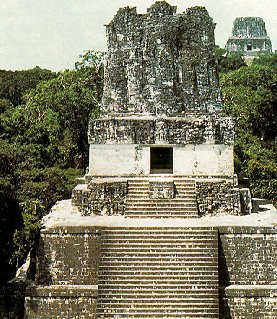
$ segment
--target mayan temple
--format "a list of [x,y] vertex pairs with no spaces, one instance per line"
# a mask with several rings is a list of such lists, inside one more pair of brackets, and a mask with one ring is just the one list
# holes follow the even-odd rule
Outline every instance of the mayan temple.
[[146,14],[138,14],[135,8],[126,7],[119,10],[107,27],[108,49],[105,70],[104,89],[99,120],[91,120],[88,135],[90,145],[88,173],[78,180],[71,199],[59,202],[45,218],[35,258],[32,258],[25,300],[25,319],[159,319],[163,318],[202,319],[272,319],[277,318],[277,230],[272,218],[252,212],[250,189],[241,188],[234,173],[233,152],[235,122],[222,115],[223,104],[218,81],[217,67],[214,55],[214,23],[204,7],[194,7],[181,14],[176,14],[176,8],[163,1],[158,1],[149,8]]
[[272,46],[270,38],[267,36],[267,32],[265,27],[265,23],[262,18],[258,17],[239,17],[241,18],[236,18],[233,24],[232,36],[228,40],[226,46],[227,51],[232,52],[237,52],[241,53],[246,56],[254,56],[260,53],[272,53]]

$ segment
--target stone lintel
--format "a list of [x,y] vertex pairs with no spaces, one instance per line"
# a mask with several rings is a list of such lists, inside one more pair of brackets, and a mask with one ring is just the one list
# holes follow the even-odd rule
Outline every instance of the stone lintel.
[[178,145],[193,144],[221,144],[232,145],[234,140],[234,122],[229,118],[224,118],[216,116],[206,116],[197,117],[166,117],[162,118],[154,117],[120,117],[108,118],[106,117],[96,120],[90,122],[88,136],[90,144],[163,144],[174,144]]

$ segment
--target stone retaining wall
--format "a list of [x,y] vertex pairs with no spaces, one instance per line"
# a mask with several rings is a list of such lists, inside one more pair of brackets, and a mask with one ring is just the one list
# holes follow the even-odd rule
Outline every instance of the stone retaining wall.
[[200,216],[209,215],[216,215],[220,213],[235,215],[241,215],[240,193],[239,189],[235,187],[233,182],[222,181],[218,182],[201,181],[196,181],[196,194],[198,207]]
[[241,319],[254,319],[271,318],[269,319],[277,318],[277,286],[273,287],[257,286],[252,287],[248,286],[233,286],[226,288],[226,294],[228,301],[230,312],[232,318]]
[[92,285],[97,284],[98,272],[98,257],[100,240],[100,236],[97,227],[72,227],[68,226],[66,227],[52,228],[41,231],[41,236],[37,258],[36,284],[41,285],[49,284],[56,285],[68,284],[71,285]]
[[219,227],[220,240],[219,245],[219,282],[221,287],[220,306],[220,319],[259,319],[272,319],[277,317],[277,232],[276,228],[238,226],[234,227]]
[[87,319],[94,319],[95,315],[97,295],[97,286],[70,286],[66,285],[64,286],[34,287],[29,287],[26,293],[25,304],[26,311],[25,314],[25,319],[36,319],[41,317],[46,318],[46,316],[49,318],[63,319],[67,318],[74,319],[86,318]]

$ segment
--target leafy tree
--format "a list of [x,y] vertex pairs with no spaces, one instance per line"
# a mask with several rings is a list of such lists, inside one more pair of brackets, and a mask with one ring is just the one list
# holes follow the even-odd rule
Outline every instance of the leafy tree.
[[246,65],[245,61],[240,53],[228,52],[224,49],[219,47],[220,46],[216,46],[215,51],[215,58],[217,59],[218,63],[218,68],[219,72],[225,73],[231,71],[236,70]]
[[[35,239],[35,235],[40,226],[39,219],[48,212],[52,205],[58,200],[70,197],[75,177],[82,175],[87,163],[88,148],[87,137],[88,120],[90,116],[96,117],[103,86],[103,54],[90,51],[84,54],[76,65],[75,70],[67,70],[54,75],[50,72],[35,68],[29,72],[25,71],[0,71],[0,179],[1,183],[0,192],[1,206],[5,212],[4,217],[13,221],[12,215],[18,212],[18,223],[12,228],[9,224],[10,230],[9,235],[3,239],[2,245],[9,247],[3,257],[8,265],[8,260],[12,261],[12,266],[20,266]],[[15,267],[7,270],[6,278],[10,277],[9,273],[14,273]],[[13,208],[17,204],[17,211]],[[39,82],[40,77],[43,81]]]
[[245,130],[249,130],[255,135],[259,137],[266,142],[274,140],[277,133],[277,111],[276,113],[277,102],[276,89],[277,73],[273,72],[270,67],[257,65],[253,65],[250,67],[243,67],[238,70],[224,74],[221,78],[221,83],[225,101],[226,113],[232,116],[236,121],[238,128],[242,128]]
[[38,66],[34,68],[29,70],[16,71],[12,71],[0,70],[0,99],[5,99],[15,106],[21,104],[23,95],[29,90],[35,88],[38,83],[43,80],[48,80],[54,78],[57,74],[49,70],[42,69]]
[[270,54],[259,54],[255,57],[253,61],[253,65],[259,65],[266,66],[272,68],[274,68],[276,71],[277,65],[277,52]]
[[276,191],[277,181],[277,156],[275,140],[277,133],[277,109],[276,86],[277,74],[272,67],[267,65],[266,61],[272,62],[272,59],[265,58],[261,58],[258,63],[254,63],[248,67],[242,67],[237,70],[221,74],[221,82],[223,95],[225,100],[226,114],[231,116],[235,119],[236,127],[235,158],[235,165],[237,173],[249,177],[251,188],[254,196],[266,198],[277,205],[277,195]]

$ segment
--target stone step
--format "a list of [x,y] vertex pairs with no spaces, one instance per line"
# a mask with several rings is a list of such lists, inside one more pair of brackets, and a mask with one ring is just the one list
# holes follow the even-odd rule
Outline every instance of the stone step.
[[149,216],[175,218],[172,216],[176,216],[177,218],[182,217],[182,216],[187,218],[190,217],[198,217],[198,212],[196,209],[192,208],[188,208],[172,209],[173,210],[167,209],[156,210],[154,209],[135,209],[131,208],[133,209],[126,209],[124,213],[125,218],[126,217],[134,216],[138,216],[141,218],[149,218]]
[[209,283],[205,284],[200,282],[197,286],[192,284],[186,283],[188,284],[182,283],[178,284],[177,282],[168,283],[162,282],[148,282],[150,283],[144,282],[140,283],[136,282],[130,282],[132,283],[124,282],[107,282],[103,281],[99,283],[101,285],[105,285],[105,288],[110,290],[115,289],[122,289],[124,288],[129,290],[133,292],[134,294],[139,289],[144,289],[146,288],[155,290],[156,289],[173,289],[180,290],[178,289],[189,290],[193,290],[193,288],[199,288],[201,287],[203,291],[211,288],[215,289],[219,286],[218,285],[217,283]]
[[101,232],[102,236],[111,236],[125,234],[133,235],[135,234],[141,237],[146,236],[152,236],[153,240],[156,236],[163,235],[161,236],[176,237],[180,237],[178,236],[187,237],[194,237],[205,235],[208,237],[213,236],[213,237],[217,237],[217,231],[205,231],[200,229],[194,230],[193,228],[188,230],[184,229],[185,230],[177,230],[175,231],[171,229],[163,229],[155,228],[135,229],[137,228],[131,229],[132,228],[124,230],[118,229],[117,229],[110,231],[102,230]]
[[125,209],[125,213],[128,212],[138,212],[142,213],[149,212],[153,213],[168,212],[174,212],[178,213],[191,211],[196,212],[198,212],[197,206],[193,204],[189,203],[186,203],[182,205],[169,206],[163,205],[165,206],[143,205],[145,206],[135,205],[132,206],[128,205]]
[[105,254],[101,254],[104,256],[100,256],[101,260],[110,259],[124,259],[125,257],[126,261],[127,261],[140,258],[140,260],[151,260],[153,259],[158,260],[162,259],[164,261],[170,260],[174,258],[175,259],[188,262],[189,259],[192,262],[208,262],[211,260],[215,261],[214,260],[215,257],[206,255],[202,256],[200,254],[195,256],[188,255],[184,252],[174,253],[176,252],[170,252],[148,253],[149,254],[137,252],[139,253],[128,252],[130,253],[125,253],[125,251],[121,252],[111,252],[105,251]]
[[194,206],[196,205],[196,201],[194,201],[191,199],[180,199],[180,198],[177,200],[168,201],[154,200],[150,200],[152,199],[145,201],[147,200],[142,201],[138,200],[139,201],[134,201],[126,200],[126,205],[131,206],[150,207],[148,206],[159,207],[165,207],[163,206],[172,207],[177,207],[189,205],[190,206]]
[[127,227],[121,226],[117,226],[119,227],[104,227],[101,229],[103,234],[109,234],[117,232],[126,233],[132,232],[133,234],[134,232],[141,233],[146,233],[147,231],[152,234],[155,233],[161,233],[174,234],[181,233],[191,234],[204,233],[208,234],[212,233],[217,235],[219,233],[218,232],[217,228],[201,226],[181,227],[158,227],[140,226],[142,227],[132,226]]
[[193,258],[193,260],[188,260],[188,259],[185,255],[181,256],[142,256],[138,262],[138,256],[126,256],[122,255],[120,256],[114,255],[112,256],[102,256],[101,255],[100,260],[106,263],[109,262],[118,262],[123,261],[127,263],[134,262],[134,263],[139,262],[143,264],[147,263],[148,262],[150,263],[160,261],[164,264],[168,264],[168,262],[180,263],[182,262],[184,266],[191,265],[208,265],[213,264],[211,265],[217,264],[217,261],[214,261],[215,258],[213,257],[209,259],[207,257],[205,260],[201,260],[201,258],[195,259],[197,258]]
[[[124,234],[117,233],[116,235],[102,236],[102,242],[108,242],[117,240],[119,244],[120,243],[124,244],[124,240],[128,240],[128,243],[140,243],[145,242],[149,243],[158,244],[157,243],[170,245],[175,246],[179,244],[183,246],[189,244],[198,243],[202,244],[209,243],[214,242],[212,243],[217,243],[217,237],[214,235],[208,236],[210,235],[204,236],[198,236],[179,234],[180,235],[156,234],[151,236],[151,234],[143,236],[139,236],[139,234],[135,234],[132,236],[126,233]],[[155,236],[155,239],[152,237]]]
[[[167,182],[172,183],[174,183],[174,185],[176,188],[178,187],[186,189],[195,189],[195,183],[187,182],[183,182],[172,180]],[[149,183],[152,183],[152,181],[132,181],[128,181],[128,188],[145,187],[149,188]],[[161,182],[163,182],[162,180]]]
[[143,299],[154,300],[162,298],[181,300],[182,298],[186,298],[188,300],[197,299],[197,298],[201,299],[206,299],[210,300],[211,299],[218,300],[218,292],[214,289],[209,288],[200,289],[196,288],[190,289],[181,288],[177,289],[171,289],[167,288],[167,290],[162,289],[159,287],[152,288],[148,288],[138,289],[134,291],[129,289],[124,288],[118,289],[116,287],[110,288],[106,288],[100,287],[98,290],[99,296],[104,299],[114,300],[119,297],[124,299],[125,298],[131,298],[137,302],[142,298]]
[[[200,265],[188,264],[183,265],[185,264],[180,265],[180,262],[167,262],[169,263],[164,263],[160,266],[167,268],[171,266],[181,270],[181,269],[193,271],[197,271],[200,273],[203,271],[217,272],[217,266],[216,264],[210,265],[203,265],[205,264]],[[105,261],[105,266],[104,264],[100,266],[99,266],[101,270],[113,267],[121,267],[122,263],[122,261],[118,262],[114,261],[109,263]],[[139,262],[136,263],[132,262],[127,262],[126,261],[124,270],[129,267],[129,268],[133,269],[138,268],[139,264]],[[147,268],[148,267],[155,267],[156,262],[154,261],[150,262],[145,261],[141,263],[143,267]]]
[[102,237],[103,239],[108,238],[129,238],[127,237],[133,238],[135,237],[139,239],[148,238],[152,239],[151,238],[155,237],[157,240],[157,238],[166,239],[164,238],[173,239],[180,238],[183,240],[187,238],[192,240],[197,239],[205,240],[206,239],[217,239],[217,234],[211,233],[200,233],[202,232],[192,233],[194,232],[188,233],[184,232],[180,233],[176,232],[177,233],[155,232],[153,229],[153,232],[145,232],[144,234],[136,231],[122,232],[117,231],[110,234],[106,234],[102,232]]
[[[218,305],[218,298],[203,298],[195,296],[192,298],[187,299],[185,295],[182,299],[182,296],[178,296],[178,298],[176,299],[158,297],[160,298],[151,298],[151,300],[148,299],[150,298],[139,298],[139,300],[136,300],[136,305],[140,305],[142,306],[146,305],[161,306],[167,305],[170,306],[181,305],[179,306],[185,305],[189,305],[193,303],[195,305],[201,305],[203,308],[203,303],[209,305]],[[111,299],[102,299],[101,297],[101,305],[108,305],[106,306],[112,305],[114,306],[121,305],[121,303],[127,304],[131,304],[131,306],[134,302],[134,298],[124,297],[125,298]]]
[[193,244],[193,243],[198,244],[198,243],[202,244],[214,242],[216,245],[217,241],[217,236],[194,236],[174,236],[172,239],[171,236],[164,234],[165,235],[159,234],[156,235],[156,239],[151,241],[151,235],[145,235],[145,237],[140,237],[136,234],[133,236],[125,234],[119,234],[119,233],[113,236],[108,236],[102,237],[102,243],[106,242],[117,241],[120,243],[124,244],[124,240],[128,240],[128,244],[134,244],[137,242],[138,244],[146,242],[155,246],[160,243],[161,245],[166,246],[176,247],[180,246],[181,247]]
[[[178,228],[170,227],[131,227],[127,228],[114,227],[103,229],[101,234],[102,242],[100,250],[99,279],[99,291],[96,314],[96,319],[103,318],[107,319],[116,318],[136,318],[140,319],[145,318],[198,318],[218,318],[218,231],[210,227],[182,227]],[[145,199],[143,208],[149,204]]]
[[128,234],[131,236],[132,234],[141,237],[139,238],[143,238],[143,236],[152,236],[152,240],[156,238],[156,236],[172,238],[179,238],[180,236],[183,238],[193,238],[193,237],[197,238],[197,236],[202,235],[206,235],[207,238],[212,237],[216,238],[218,233],[206,232],[201,233],[201,231],[196,232],[194,231],[187,232],[185,231],[181,232],[165,231],[158,231],[152,230],[148,231],[146,228],[145,232],[141,231],[139,232],[135,230],[133,231],[131,230],[123,232],[118,231],[112,232],[108,234],[104,233],[103,231],[101,232],[102,236],[109,237],[116,235]]
[[172,206],[176,205],[180,205],[190,203],[196,203],[196,201],[195,197],[191,196],[192,197],[184,198],[178,198],[178,197],[171,199],[161,199],[141,198],[128,198],[127,196],[126,203],[128,205],[142,205],[140,206],[149,205],[162,205],[160,206],[167,205],[172,205]]
[[206,294],[201,293],[188,294],[184,295],[180,294],[151,294],[153,293],[147,294],[133,294],[133,292],[128,291],[128,293],[124,293],[121,295],[112,293],[107,295],[99,293],[98,300],[101,300],[101,302],[109,304],[116,304],[120,302],[124,302],[126,304],[137,304],[150,303],[163,305],[161,304],[166,303],[173,304],[176,303],[189,304],[192,302],[196,303],[213,304],[218,304],[218,295],[214,295],[206,293]]
[[153,208],[149,207],[151,208],[127,208],[124,213],[125,216],[129,215],[133,215],[142,216],[140,217],[151,215],[159,217],[160,216],[168,216],[170,217],[171,215],[178,216],[198,216],[198,210],[194,207],[171,208],[165,208],[167,207],[158,210],[158,209]]
[[[189,253],[193,254],[198,253],[204,255],[210,254],[215,257],[216,255],[217,257],[217,252],[213,251],[215,250],[215,245],[204,246],[202,245],[198,245],[198,247],[194,246],[186,247],[185,245],[183,248],[183,252],[187,252],[189,257]],[[123,247],[118,243],[111,243],[112,247],[109,248],[109,244],[107,245],[102,243],[102,247],[101,248],[103,252],[104,253],[108,251],[113,251],[109,249],[112,249],[118,247],[118,250],[121,247],[124,248],[129,246],[130,249],[137,249],[137,251],[140,251],[141,247],[144,249],[149,246],[148,245],[147,243],[127,245],[129,244],[125,242],[124,247]],[[148,248],[154,248],[158,247],[162,249],[164,247],[167,251],[171,252],[172,251],[171,247],[167,247],[164,245],[159,245],[155,246],[151,244],[151,247]]]
[[124,288],[129,290],[133,290],[149,288],[158,289],[156,288],[165,289],[175,289],[177,290],[182,289],[189,290],[193,290],[193,288],[197,288],[201,287],[203,291],[204,290],[212,288],[216,289],[218,286],[218,281],[214,280],[214,281],[201,282],[197,282],[197,285],[195,285],[195,282],[182,281],[178,282],[177,280],[173,281],[151,281],[145,280],[140,282],[139,280],[134,280],[130,282],[126,281],[118,280],[101,280],[99,281],[99,285],[105,285],[105,288],[110,289],[117,288],[119,289]]
[[[135,191],[135,192],[139,190],[145,190],[149,192],[149,184],[143,184],[145,185],[139,184],[128,184],[128,193]],[[194,192],[195,194],[195,186],[193,185],[175,185],[175,189],[177,192],[180,191],[184,192],[188,191],[189,192]]]
[[116,319],[124,318],[133,319],[144,318],[151,319],[149,318],[162,319],[170,318],[195,319],[218,319],[218,313],[211,314],[193,313],[192,314],[188,313],[185,314],[185,318],[183,313],[179,314],[166,314],[166,317],[164,313],[148,314],[139,314],[135,315],[132,313],[125,313],[125,315],[119,314],[102,314],[96,315],[96,318],[99,319],[103,318],[107,319],[111,319],[118,318]]
[[112,275],[116,277],[119,274],[123,276],[135,276],[135,274],[140,273],[143,275],[149,275],[150,276],[154,274],[163,276],[164,275],[170,275],[175,274],[185,276],[193,276],[197,278],[198,276],[207,277],[213,277],[218,278],[218,273],[213,268],[212,272],[211,270],[203,270],[199,271],[199,269],[194,270],[189,268],[180,267],[176,269],[175,267],[167,268],[169,267],[158,267],[154,268],[150,267],[146,268],[141,268],[135,267],[131,269],[126,267],[120,270],[114,266],[105,267],[101,266],[100,267],[100,276],[107,275],[107,274]]
[[196,238],[198,237],[193,238],[189,237],[175,237],[170,240],[170,237],[165,235],[159,235],[155,240],[151,240],[150,236],[141,237],[137,236],[128,236],[126,235],[122,236],[118,235],[118,236],[102,238],[102,243],[106,243],[115,242],[119,244],[121,243],[124,244],[124,241],[128,241],[127,244],[135,243],[139,244],[141,243],[145,243],[154,244],[152,245],[160,244],[164,246],[164,244],[174,247],[180,244],[182,246],[189,246],[187,245],[193,246],[193,244],[200,244],[202,248],[206,243],[208,244],[217,243],[216,237],[210,237],[212,238],[206,237],[207,238],[201,237]]
[[[199,266],[195,265],[191,267],[186,266],[188,265],[183,265],[179,263],[173,263],[158,265],[154,263],[148,264],[150,263],[143,263],[143,270],[148,270],[146,269],[153,270],[151,269],[166,270],[170,270],[172,269],[185,272],[185,271],[201,273],[208,272],[217,272],[217,267],[215,266],[211,266],[203,268],[203,267],[199,265]],[[133,264],[131,269],[129,264],[127,264],[120,266],[120,270],[121,268],[123,274],[126,269],[138,270],[142,269],[142,268],[138,262],[137,264]],[[103,265],[99,265],[99,269],[101,270],[109,269],[110,272],[112,268],[113,269],[118,270],[118,265],[114,263],[108,265],[107,264]],[[147,265],[149,264],[149,268]]]
[[176,276],[188,276],[197,278],[199,277],[203,278],[201,277],[209,278],[218,277],[218,272],[202,271],[201,272],[200,274],[199,271],[194,271],[179,269],[176,270],[175,267],[173,269],[163,268],[165,269],[156,268],[156,270],[151,268],[140,268],[124,270],[124,271],[114,268],[110,268],[110,267],[106,269],[100,269],[99,276],[108,274],[111,275],[118,277],[125,276],[134,276],[132,277],[141,276]]
[[[159,304],[139,304],[133,305],[132,310],[133,311],[138,312],[151,311],[156,311],[158,310],[162,312],[167,312],[167,311],[171,312],[192,311],[198,311],[199,313],[199,310],[206,313],[213,311],[213,312],[217,309],[218,305],[219,304],[208,304],[198,303],[190,302],[192,303],[184,304],[177,304],[173,305],[167,303],[163,305]],[[116,305],[114,304],[110,305],[109,303],[102,303],[102,302],[98,305],[97,309],[101,312],[101,311],[105,312],[111,310],[115,312],[122,311],[129,309],[130,305],[126,304],[126,306],[124,303]]]
[[115,275],[114,272],[104,271],[99,274],[99,278],[101,278],[101,280],[105,280],[109,278],[113,279],[126,281],[131,280],[147,280],[149,279],[154,280],[163,278],[163,280],[191,280],[204,281],[202,280],[209,281],[214,281],[218,282],[218,275],[217,273],[206,275],[201,274],[193,275],[192,275],[188,273],[185,275],[181,273],[175,274],[165,274],[161,275],[160,273],[151,274],[147,273],[142,273],[136,274],[134,273],[130,275],[129,276],[124,273],[124,274]]
[[[111,241],[102,242],[101,247],[103,249],[103,253],[107,252],[108,251],[112,252],[112,249],[122,247],[122,249],[126,247],[131,249],[132,247],[133,251],[133,252],[138,251],[139,251],[139,247],[146,247],[149,242],[145,241],[144,242],[139,244],[135,241],[124,242],[124,240],[120,242],[109,240]],[[183,245],[183,250],[185,254],[185,252],[192,253],[199,253],[208,254],[212,252],[214,252],[214,248],[216,244],[217,243],[211,243],[208,242],[204,243],[198,243],[200,244],[194,243],[194,245],[190,244],[187,243],[187,246]],[[169,247],[165,247],[167,243],[163,243],[163,246],[161,243],[161,247],[164,247],[168,252],[172,252],[172,249]],[[151,249],[152,248],[156,246],[151,245]],[[212,253],[212,256],[217,256],[213,253]],[[117,254],[117,250],[113,252]],[[157,241],[157,246],[159,246],[158,243]]]
[[163,313],[161,310],[156,312],[150,311],[152,312],[136,312],[132,311],[122,312],[113,312],[105,314],[105,313],[101,315],[101,313],[97,315],[97,318],[119,318],[117,319],[124,318],[164,318],[162,319],[169,318],[184,318],[188,319],[193,318],[201,319],[212,318],[218,318],[218,311],[215,310],[211,312],[198,311],[200,310],[196,309],[196,312],[191,311],[190,313],[189,311],[183,312],[167,312],[166,309]]
[[213,314],[217,313],[218,306],[214,305],[215,306],[210,306],[202,304],[203,305],[194,305],[192,304],[191,306],[177,307],[168,306],[158,307],[141,307],[143,308],[135,307],[131,307],[129,310],[128,306],[114,307],[107,308],[100,305],[97,308],[97,313],[100,314],[113,314],[124,313],[126,314],[131,312],[132,313],[138,313],[136,314],[149,312],[149,314],[156,313],[172,314],[177,313],[182,313],[185,315],[188,313],[193,313],[197,314],[201,313],[206,314]]
[[[194,246],[191,245],[187,247],[185,246],[184,245],[183,252],[188,252],[188,256],[191,252],[191,254],[199,253],[196,255],[202,255],[200,254],[202,251],[203,255],[211,254],[213,257],[217,256],[217,252],[214,251],[215,243],[214,245],[210,244],[210,245],[199,244],[198,246],[194,245]],[[117,242],[105,242],[107,243],[102,243],[102,246],[101,246],[103,253],[109,252],[113,252],[116,253],[119,251],[120,247],[124,248],[129,246],[127,242],[123,245],[119,245],[121,244]],[[130,243],[130,248],[129,252],[135,254],[135,251],[139,252],[139,249],[136,243]],[[169,247],[165,247],[166,252],[172,252],[172,249]],[[142,244],[139,246],[143,247],[147,247],[147,245],[143,245]],[[155,246],[151,245],[152,249],[154,247],[155,249]],[[113,249],[118,248],[118,251]],[[162,246],[161,244],[161,248],[165,246],[164,245]],[[142,243],[147,244],[147,242]],[[132,248],[133,250],[130,249]]]
[[169,214],[157,215],[159,214],[151,215],[152,214],[144,215],[130,214],[125,215],[126,218],[135,219],[146,219],[144,218],[153,219],[166,219],[170,218],[179,219],[191,219],[198,218],[198,215],[194,214],[190,214],[186,213],[188,214],[178,214],[180,215]]

